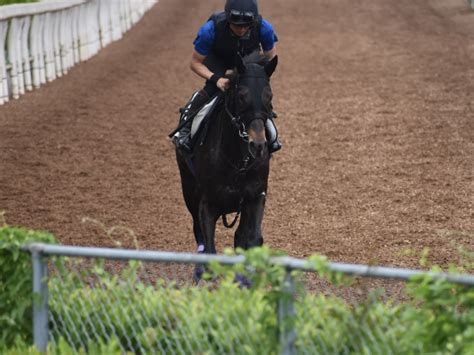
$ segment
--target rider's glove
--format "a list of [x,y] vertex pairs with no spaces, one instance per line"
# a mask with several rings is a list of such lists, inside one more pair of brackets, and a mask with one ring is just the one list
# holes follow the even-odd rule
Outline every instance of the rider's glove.
[[216,85],[217,85],[218,80],[222,77],[216,74],[214,74],[209,78],[209,82],[210,81]]

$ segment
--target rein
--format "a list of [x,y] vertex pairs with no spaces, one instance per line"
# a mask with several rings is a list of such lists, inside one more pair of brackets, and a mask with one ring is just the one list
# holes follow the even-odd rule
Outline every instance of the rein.
[[240,194],[239,203],[239,204],[236,215],[234,217],[233,221],[229,224],[227,220],[226,214],[223,214],[222,217],[223,225],[227,228],[233,228],[235,225],[241,213],[243,203],[244,199],[242,191],[242,183],[241,185],[242,180],[246,173],[248,168],[249,156],[247,155],[241,162],[241,167],[239,168],[236,180],[236,184]]
[[[235,184],[236,185],[240,195],[238,208],[233,220],[231,223],[228,223],[226,214],[222,214],[222,220],[224,227],[229,229],[234,227],[237,222],[239,217],[241,213],[243,202],[244,202],[242,181],[246,174],[248,168],[248,164],[250,159],[250,152],[248,152],[243,158],[237,168],[230,160],[226,158],[227,162],[235,169],[237,170],[237,174]],[[243,142],[248,144],[248,134],[246,130],[245,124],[241,121],[240,116],[234,116],[231,112],[228,106],[229,98],[230,94],[225,96],[224,105],[225,111],[231,120],[232,125],[237,128],[239,136]]]
[[[252,155],[248,149],[249,137],[245,125],[242,121],[240,115],[233,115],[229,107],[229,95],[225,95],[224,102],[224,110],[231,120],[232,125],[238,130],[239,136],[246,145],[247,149],[238,167],[235,166],[229,159],[225,158],[228,164],[237,171],[235,184],[240,194],[239,205],[235,216],[230,224],[227,220],[227,215],[223,213],[222,218],[224,227],[229,228],[233,228],[237,222],[241,212],[244,200],[243,193],[243,180],[248,170],[255,163],[255,159],[250,165],[249,162]],[[235,88],[236,90],[238,86],[238,81],[236,81]],[[237,103],[235,103],[235,107],[237,108]]]

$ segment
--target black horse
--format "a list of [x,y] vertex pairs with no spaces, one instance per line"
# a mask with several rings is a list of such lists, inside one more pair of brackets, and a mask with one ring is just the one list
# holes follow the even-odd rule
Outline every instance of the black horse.
[[[194,148],[194,156],[190,158],[177,149],[176,155],[181,177],[182,187],[185,203],[193,219],[193,229],[199,252],[216,253],[215,242],[215,228],[217,220],[222,216],[225,227],[232,227],[240,214],[240,222],[235,234],[234,247],[248,248],[262,245],[263,241],[261,226],[266,198],[270,159],[265,132],[265,122],[272,114],[272,93],[269,80],[277,65],[278,58],[274,57],[271,61],[262,62],[263,58],[254,53],[242,59],[238,56],[236,68],[230,76],[231,86],[223,96],[221,105],[217,106],[211,115],[205,139]],[[225,216],[230,213],[238,213],[230,225]]]

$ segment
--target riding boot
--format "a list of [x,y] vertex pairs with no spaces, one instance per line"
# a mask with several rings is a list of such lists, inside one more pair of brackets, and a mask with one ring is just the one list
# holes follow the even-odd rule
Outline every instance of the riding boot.
[[201,90],[196,92],[195,92],[185,107],[180,109],[181,116],[180,117],[180,124],[181,128],[175,135],[173,140],[178,149],[186,153],[192,153],[192,144],[191,135],[192,121],[196,114],[205,103],[209,100],[209,97],[205,90]]
[[273,113],[272,118],[267,119],[265,124],[267,135],[268,146],[269,152],[270,154],[275,152],[281,149],[282,145],[279,139],[278,132],[273,119],[277,115]]

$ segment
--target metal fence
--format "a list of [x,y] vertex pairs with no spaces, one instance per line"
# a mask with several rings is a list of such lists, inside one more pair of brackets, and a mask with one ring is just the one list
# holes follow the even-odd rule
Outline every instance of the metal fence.
[[[329,263],[326,270],[354,276],[358,281],[349,286],[336,287],[316,274],[314,266],[303,260],[287,257],[272,257],[269,263],[279,267],[283,281],[279,287],[263,286],[264,292],[252,292],[244,286],[250,281],[236,273],[232,281],[225,283],[226,276],[201,282],[198,286],[192,281],[193,267],[213,265],[227,266],[245,265],[245,256],[210,255],[32,244],[25,247],[31,254],[33,263],[34,313],[34,343],[40,351],[46,351],[48,343],[66,342],[76,351],[87,348],[92,344],[116,342],[121,352],[181,354],[196,353],[280,353],[284,354],[305,353],[396,353],[400,335],[408,327],[398,315],[397,305],[403,303],[403,282],[417,275],[426,275],[423,271],[336,263]],[[430,273],[434,280],[444,280],[463,285],[474,286],[474,275],[457,275]],[[304,288],[297,286],[295,271],[301,272]],[[385,291],[371,292],[382,285]],[[259,273],[258,266],[252,272]]]

